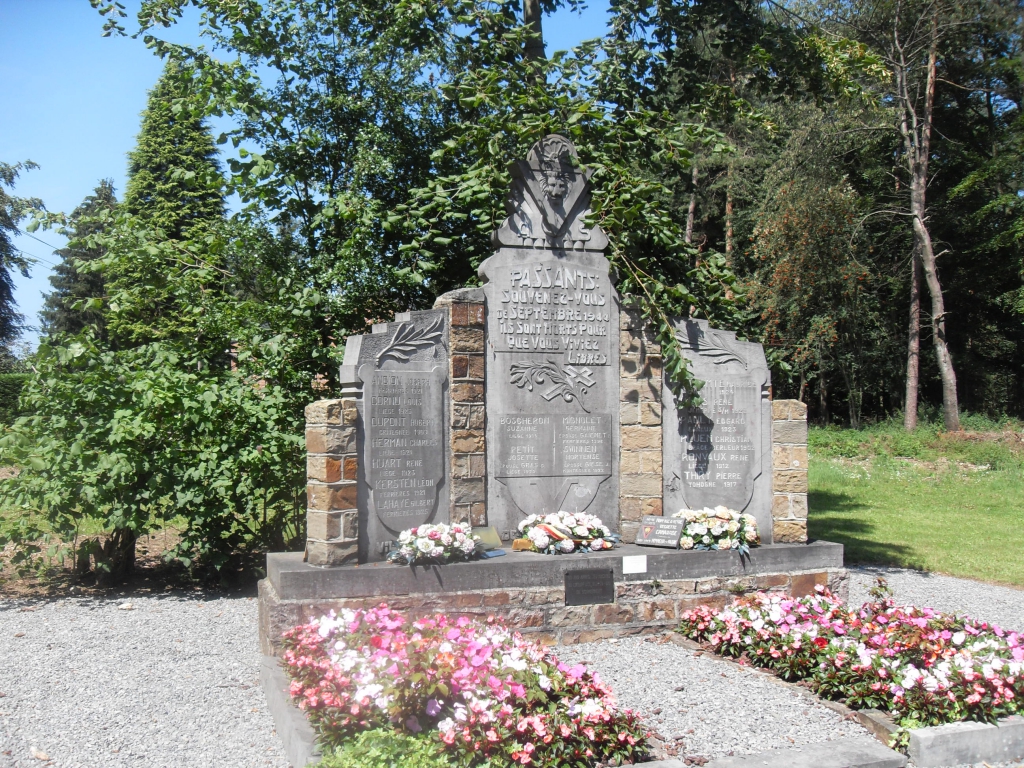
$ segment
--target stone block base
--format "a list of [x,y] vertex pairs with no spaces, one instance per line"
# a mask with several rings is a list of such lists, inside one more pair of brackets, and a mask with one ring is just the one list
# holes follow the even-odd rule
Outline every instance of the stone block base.
[[[420,568],[376,564],[329,569],[315,568],[301,562],[301,554],[283,553],[268,555],[268,578],[259,582],[260,646],[265,655],[280,653],[279,637],[287,629],[333,610],[373,607],[383,602],[416,616],[438,612],[479,617],[501,615],[509,625],[539,641],[552,645],[591,642],[609,638],[665,632],[675,627],[682,612],[703,604],[722,607],[740,594],[761,590],[800,595],[812,593],[816,585],[826,585],[844,596],[847,586],[841,545],[819,542],[808,545],[773,545],[757,549],[744,561],[734,552],[671,552],[626,545],[614,551],[584,555],[549,556],[519,551],[495,560]],[[611,568],[615,584],[615,603],[578,606],[565,606],[564,579],[565,571],[585,568]],[[646,573],[622,573],[622,557],[646,556]]]

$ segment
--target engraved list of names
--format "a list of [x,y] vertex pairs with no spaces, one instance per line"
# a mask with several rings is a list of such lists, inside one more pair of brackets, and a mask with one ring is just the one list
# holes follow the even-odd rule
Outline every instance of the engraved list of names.
[[684,496],[691,507],[714,506],[719,504],[742,509],[749,500],[757,452],[755,420],[760,418],[761,387],[749,379],[708,379],[700,393],[703,403],[699,408],[688,408],[681,414],[683,447],[681,472]]
[[436,508],[438,485],[443,476],[442,401],[442,382],[440,371],[375,370],[370,374],[365,385],[367,409],[367,459],[366,473],[377,514],[389,528],[402,529],[430,517]]

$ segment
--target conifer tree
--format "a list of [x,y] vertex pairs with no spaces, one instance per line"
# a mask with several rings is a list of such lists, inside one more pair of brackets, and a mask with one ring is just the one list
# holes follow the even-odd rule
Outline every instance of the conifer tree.
[[14,285],[11,276],[11,269],[18,269],[24,276],[28,277],[28,262],[14,244],[11,238],[19,233],[18,225],[29,207],[41,207],[41,202],[37,200],[27,200],[10,195],[7,190],[12,189],[20,171],[38,167],[32,162],[12,164],[0,162],[0,345],[7,347],[19,337],[24,319],[17,311],[17,306],[13,295]]
[[[46,295],[40,316],[44,333],[51,336],[62,333],[75,334],[90,326],[102,331],[104,317],[98,309],[74,306],[84,300],[104,297],[104,280],[101,272],[80,269],[78,262],[94,261],[107,253],[104,248],[94,245],[90,247],[67,247],[55,252],[62,258],[49,279],[54,291]],[[113,213],[117,204],[112,181],[108,179],[102,181],[71,215],[69,225],[71,240],[82,243],[91,235],[104,231],[106,221],[102,217],[102,213]]]
[[129,153],[128,180],[123,206],[126,211],[142,218],[153,227],[161,229],[169,239],[181,240],[223,218],[225,211],[217,150],[207,124],[190,109],[185,70],[179,61],[170,58],[156,86],[150,91],[135,149]]

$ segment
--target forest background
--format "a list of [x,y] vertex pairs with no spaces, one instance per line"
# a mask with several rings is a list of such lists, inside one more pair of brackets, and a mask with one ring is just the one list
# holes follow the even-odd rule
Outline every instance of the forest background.
[[[475,282],[475,268],[490,252],[489,233],[503,217],[508,163],[546,132],[566,133],[595,173],[595,217],[610,234],[620,293],[648,317],[664,344],[666,371],[684,397],[700,397],[667,324],[670,316],[696,314],[766,344],[776,397],[799,397],[817,422],[859,424],[901,415],[910,430],[920,414],[958,430],[961,411],[1019,417],[1024,406],[1024,193],[1022,3],[1010,0],[820,0],[804,2],[616,0],[606,36],[559,54],[543,46],[543,16],[564,5],[558,0],[483,3],[464,0],[369,2],[146,0],[132,19],[117,4],[92,0],[107,34],[135,34],[166,62],[146,109],[122,195],[104,182],[69,216],[16,196],[15,184],[28,167],[0,165],[0,337],[8,346],[7,367],[25,371],[20,414],[0,443],[0,464],[23,468],[0,488],[8,512],[0,544],[14,543],[26,563],[50,540],[116,581],[131,571],[136,537],[169,520],[185,520],[175,558],[221,567],[242,555],[293,545],[303,537],[302,406],[333,391],[344,338],[397,311],[430,306],[437,294]],[[9,236],[27,222],[68,236],[45,308],[40,349],[25,362],[10,350],[22,323],[12,302],[10,272],[26,265]],[[166,40],[188,5],[199,8],[197,45]],[[84,520],[97,521],[105,536],[82,536]]]

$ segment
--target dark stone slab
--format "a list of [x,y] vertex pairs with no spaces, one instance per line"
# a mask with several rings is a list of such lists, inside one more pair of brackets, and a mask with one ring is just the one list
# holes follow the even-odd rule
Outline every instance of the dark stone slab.
[[755,516],[763,543],[770,543],[772,534],[772,481],[770,375],[762,345],[737,341],[734,333],[711,328],[705,320],[686,320],[676,322],[676,334],[694,375],[705,383],[699,394],[703,401],[699,407],[678,410],[669,386],[664,387],[663,457],[664,507],[668,515],[682,508],[697,509],[722,505]]
[[524,516],[562,511],[594,513],[613,531],[618,527],[619,365],[619,307],[604,251],[608,239],[600,229],[583,225],[590,206],[589,171],[579,167],[575,149],[563,136],[548,136],[535,144],[526,160],[513,164],[513,186],[509,201],[510,216],[494,235],[498,251],[480,266],[487,316],[487,359],[486,372],[488,475],[488,522],[503,533],[513,531]]
[[637,546],[657,547],[673,549],[678,549],[681,536],[686,524],[686,520],[679,518],[668,518],[656,516],[643,516],[635,541]]
[[569,571],[564,574],[564,605],[568,606],[602,604],[610,604],[615,602],[615,594],[614,571],[610,568],[590,568]]
[[[399,566],[382,563],[326,568],[312,566],[302,562],[303,553],[272,553],[267,556],[268,578],[281,600],[294,600],[371,597],[497,589],[563,586],[565,572],[598,567],[613,569],[616,582],[750,576],[762,574],[843,568],[843,548],[841,544],[818,541],[807,544],[779,544],[754,548],[748,557],[741,558],[737,552],[662,551],[630,545],[598,553],[559,555],[508,551],[507,556],[491,560],[422,567]],[[647,572],[622,575],[623,556],[647,555]]]
[[447,522],[450,494],[448,436],[448,340],[447,313],[444,309],[399,313],[394,322],[374,324],[372,334],[349,336],[340,376],[347,393],[356,398],[359,415],[358,430],[359,469],[357,502],[359,511],[359,562],[380,561],[386,556],[384,549],[401,531],[428,522]]

